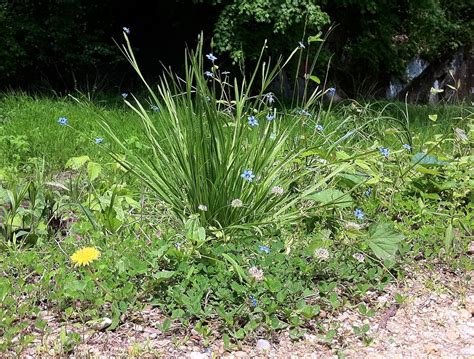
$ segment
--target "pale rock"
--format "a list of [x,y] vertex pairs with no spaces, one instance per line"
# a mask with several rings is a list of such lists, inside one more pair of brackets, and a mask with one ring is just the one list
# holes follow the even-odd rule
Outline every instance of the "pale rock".
[[474,355],[474,346],[470,346],[466,347],[461,350],[461,354],[466,356],[470,356]]
[[143,332],[144,331],[144,327],[141,325],[136,324],[133,326],[133,330],[140,332]]
[[429,354],[433,354],[437,352],[438,352],[438,348],[432,344],[426,344],[424,348],[426,353]]
[[462,320],[467,320],[471,318],[472,316],[471,312],[467,310],[463,309],[462,309],[459,311],[459,315]]
[[259,351],[270,351],[271,347],[270,342],[264,339],[259,339],[257,342],[256,349]]
[[155,345],[162,347],[168,346],[170,344],[170,340],[166,339],[164,339],[154,342]]
[[316,335],[310,334],[305,333],[304,335],[304,339],[310,342],[317,342],[318,339]]
[[474,326],[470,325],[468,325],[472,323],[466,323],[468,324],[459,326],[459,328],[463,337],[474,337]]
[[446,334],[447,339],[452,342],[452,341],[456,340],[459,336],[460,335],[457,329],[455,328],[448,330]]
[[235,358],[240,358],[245,359],[250,358],[249,354],[243,351],[236,351],[234,354]]
[[186,356],[190,359],[205,359],[209,358],[208,354],[206,353],[202,353],[194,351],[190,353]]
[[90,325],[92,329],[99,331],[103,330],[112,324],[112,320],[109,318],[106,317],[95,321],[89,322]]
[[473,255],[474,253],[474,241],[471,241],[468,247],[468,251],[466,252],[470,255]]

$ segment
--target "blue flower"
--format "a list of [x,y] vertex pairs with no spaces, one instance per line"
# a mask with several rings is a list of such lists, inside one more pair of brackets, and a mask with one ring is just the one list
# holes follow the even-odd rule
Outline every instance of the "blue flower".
[[251,306],[254,307],[256,307],[258,303],[256,299],[251,295],[249,297]]
[[125,92],[120,95],[125,99],[126,97],[127,99],[128,93]]
[[382,155],[386,158],[390,157],[389,156],[389,149],[387,148],[381,147],[379,150],[381,154]]
[[354,213],[355,217],[360,220],[363,220],[365,215],[364,214],[362,210],[358,208],[354,211]]
[[299,43],[298,43],[300,48],[304,49],[305,47],[304,43],[302,42],[304,41],[299,41]]
[[260,251],[263,252],[268,253],[266,254],[270,253],[270,248],[268,246],[260,245],[259,248]]
[[403,144],[403,146],[401,146],[407,150],[407,151],[411,152],[412,148],[409,144]]
[[364,193],[365,196],[369,197],[371,195],[372,191],[373,190],[369,187]]
[[98,137],[96,139],[95,137],[95,142],[96,144],[100,144],[105,140],[101,137]]
[[323,127],[321,124],[317,124],[315,127],[316,130],[321,132],[321,130],[322,132],[324,128]]
[[328,96],[333,97],[335,95],[336,91],[337,90],[333,87],[331,87],[327,89],[327,92]]
[[124,27],[122,28],[123,32],[125,32],[128,36],[130,33],[130,29],[128,27]]
[[252,170],[245,169],[241,175],[241,177],[245,180],[249,182],[252,182],[255,177],[255,173],[254,175]]
[[59,122],[57,123],[63,126],[68,125],[68,119],[64,117],[60,117],[62,118],[59,118],[57,122]]
[[208,59],[213,62],[217,60],[217,56],[216,58],[212,53],[210,53],[206,55],[207,59]]
[[213,73],[209,71],[205,71],[204,74],[208,77],[212,77],[210,78],[214,77],[214,74]]
[[272,114],[270,113],[266,115],[266,119],[269,121],[271,121],[276,117]]
[[160,110],[160,108],[156,105],[152,105],[154,104],[150,105],[150,109],[155,112],[159,112]]
[[251,127],[255,127],[259,125],[258,120],[253,116],[249,116],[248,119],[248,123]]

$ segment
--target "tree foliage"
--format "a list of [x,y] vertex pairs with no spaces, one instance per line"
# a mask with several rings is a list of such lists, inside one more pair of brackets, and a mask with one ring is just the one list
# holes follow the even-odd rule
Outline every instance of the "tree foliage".
[[55,72],[60,75],[64,72],[73,72],[81,68],[89,69],[111,63],[119,58],[114,45],[106,35],[109,26],[106,22],[102,22],[100,14],[104,13],[106,6],[103,2],[72,0],[65,1],[57,0],[53,1],[43,0],[7,1],[3,0],[0,5],[0,32],[3,44],[0,48],[0,80],[18,82],[29,79],[36,74],[44,72]]
[[269,55],[289,54],[301,41],[306,44],[305,38],[335,25],[321,59],[322,64],[332,55],[332,72],[340,87],[349,88],[363,80],[383,86],[391,76],[402,73],[407,62],[415,56],[431,61],[443,58],[462,46],[472,47],[474,36],[474,2],[462,0],[207,0],[151,2],[144,8],[123,0],[95,2],[91,0],[30,0],[16,1],[0,0],[0,33],[2,41],[0,48],[0,84],[28,84],[44,77],[65,81],[65,77],[75,72],[77,79],[92,72],[108,72],[120,56],[111,38],[120,34],[122,26],[130,26],[135,36],[134,43],[148,73],[156,74],[162,70],[157,61],[162,59],[166,64],[179,65],[184,41],[190,45],[202,29],[208,37],[213,36],[214,49],[223,60],[227,55],[235,62],[255,59],[267,38]]
[[330,22],[329,16],[321,10],[320,6],[311,0],[294,1],[290,0],[273,1],[261,0],[235,0],[224,7],[215,26],[215,44],[220,51],[228,52],[234,61],[242,59],[244,55],[252,59],[256,58],[265,39],[269,39],[271,48],[275,51],[286,52],[287,48],[292,50],[303,37],[305,31],[317,31]]
[[223,7],[215,28],[215,44],[219,51],[228,53],[235,62],[243,57],[254,58],[265,40],[269,38],[269,49],[275,53],[284,53],[292,50],[303,37],[303,33],[310,34],[326,28],[331,23],[336,25],[333,37],[329,39],[329,50],[334,56],[333,68],[340,78],[362,79],[372,78],[376,83],[385,80],[392,75],[401,73],[409,60],[416,56],[430,60],[434,60],[449,53],[463,45],[471,45],[474,34],[473,18],[474,8],[473,3],[460,0],[332,0],[255,0],[229,0],[217,5]]

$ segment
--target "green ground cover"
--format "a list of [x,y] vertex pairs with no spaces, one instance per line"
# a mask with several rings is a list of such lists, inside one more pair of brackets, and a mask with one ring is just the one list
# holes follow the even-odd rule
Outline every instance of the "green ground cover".
[[[113,318],[108,330],[118,327],[123,314],[150,304],[160,307],[169,318],[158,327],[165,332],[178,324],[185,330],[195,329],[209,342],[222,335],[226,345],[253,336],[256,331],[275,331],[290,327],[292,336],[298,339],[309,329],[318,331],[316,318],[321,310],[331,314],[348,305],[358,305],[362,314],[371,316],[371,308],[364,300],[367,291],[379,290],[404,275],[402,265],[423,258],[432,263],[442,262],[461,273],[474,267],[465,250],[472,239],[473,108],[466,105],[427,107],[350,101],[322,104],[323,92],[292,108],[285,108],[259,84],[256,92],[250,82],[231,85],[213,66],[213,76],[203,76],[205,56],[199,52],[190,56],[183,83],[170,75],[137,103],[131,93],[120,104],[92,103],[82,98],[48,98],[6,93],[0,99],[0,350],[20,350],[34,338],[33,329],[48,331],[47,323],[36,315],[44,309],[56,313],[64,323],[87,324],[104,317]],[[62,352],[70,350],[82,338],[64,334]],[[357,328],[363,341],[368,328]],[[95,247],[89,254],[77,251]],[[334,332],[322,332],[329,340]],[[271,70],[263,79],[272,79]]]

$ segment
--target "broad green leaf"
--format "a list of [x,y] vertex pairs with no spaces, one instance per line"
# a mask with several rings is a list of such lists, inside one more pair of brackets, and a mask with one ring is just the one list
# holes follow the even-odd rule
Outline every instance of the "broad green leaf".
[[352,197],[348,194],[344,194],[342,191],[335,189],[326,189],[312,195],[308,196],[308,199],[316,201],[326,205],[333,204],[337,207],[343,208],[349,207],[353,205]]
[[373,178],[369,179],[366,183],[366,185],[373,185],[378,183],[379,181],[380,183],[381,177],[379,176],[374,176]]
[[417,171],[421,173],[435,175],[439,174],[439,171],[437,170],[427,168],[420,166],[418,166],[414,169]]
[[431,114],[433,115],[428,115],[429,119],[434,122],[436,122],[438,117],[438,115],[436,114]]
[[74,157],[70,158],[67,162],[65,167],[70,168],[74,170],[77,170],[81,168],[90,160],[89,156],[85,155],[84,156]]
[[348,173],[343,173],[336,176],[343,179],[341,180],[350,186],[354,186],[359,185],[363,183],[367,180],[367,176],[363,174],[359,174],[355,173],[354,174]]
[[153,274],[153,278],[157,280],[159,282],[165,281],[172,278],[175,274],[177,272],[173,271],[169,271],[166,270],[159,272]]
[[100,175],[101,171],[101,165],[95,162],[90,161],[87,165],[87,168],[88,178],[91,183],[93,181]]
[[427,155],[426,153],[422,152],[417,152],[412,158],[412,163],[415,163],[419,165],[430,166],[441,166],[446,165],[449,163],[448,162],[440,160],[436,157],[432,155]]
[[379,223],[372,227],[369,233],[368,244],[369,246],[377,257],[382,260],[393,259],[398,249],[398,243],[403,240],[404,236],[394,231],[389,223]]
[[308,43],[315,42],[323,42],[324,40],[320,37],[321,35],[321,33],[316,34],[318,35],[309,36],[307,40]]

